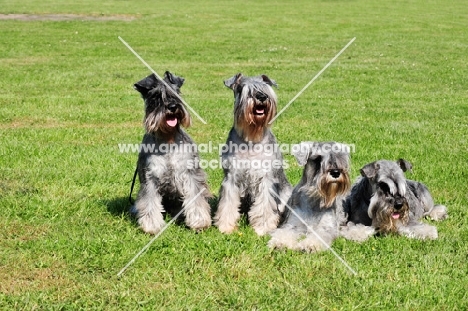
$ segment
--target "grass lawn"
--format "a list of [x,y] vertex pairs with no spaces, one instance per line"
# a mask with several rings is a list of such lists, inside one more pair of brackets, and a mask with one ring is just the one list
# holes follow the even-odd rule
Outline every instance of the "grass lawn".
[[[465,1],[369,1],[156,1],[2,1],[0,8],[0,310],[112,309],[185,310],[458,310],[468,309],[468,219],[467,208],[468,149],[467,10]],[[240,71],[246,75],[266,74],[278,83],[279,110],[354,36],[356,40],[275,122],[272,129],[280,143],[289,144],[305,140],[324,141],[333,140],[355,145],[357,151],[351,155],[353,180],[361,167],[374,160],[404,158],[413,163],[413,173],[407,177],[426,183],[436,202],[448,206],[450,218],[437,224],[440,239],[433,241],[418,241],[396,236],[373,238],[361,244],[338,238],[332,247],[357,273],[356,277],[330,252],[308,254],[290,251],[273,251],[267,248],[268,237],[258,237],[244,222],[237,233],[223,236],[214,226],[199,235],[181,226],[171,225],[119,279],[116,275],[151,238],[139,230],[128,213],[128,195],[137,154],[119,152],[118,143],[140,143],[142,135],[143,102],[131,85],[151,72],[117,38],[121,35],[160,75],[169,70],[187,79],[182,89],[185,100],[207,121],[206,125],[194,117],[188,132],[197,143],[224,143],[232,123],[232,93],[222,82]],[[222,169],[207,169],[210,191],[217,195],[222,178]],[[294,186],[303,173],[290,154],[284,154],[291,167],[285,172]],[[217,153],[201,153],[202,159],[217,160]]]

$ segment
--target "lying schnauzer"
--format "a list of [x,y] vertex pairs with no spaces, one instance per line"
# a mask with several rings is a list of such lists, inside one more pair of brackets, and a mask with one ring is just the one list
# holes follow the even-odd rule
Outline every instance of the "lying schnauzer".
[[253,77],[245,77],[240,73],[225,81],[225,85],[234,91],[234,124],[229,134],[226,145],[221,154],[224,172],[224,179],[221,186],[219,204],[215,217],[215,224],[222,233],[230,233],[237,229],[237,224],[241,213],[247,213],[249,222],[258,235],[263,235],[277,227],[281,214],[284,210],[284,205],[269,192],[272,188],[285,202],[291,193],[291,186],[287,180],[283,168],[283,159],[277,145],[276,139],[269,128],[269,123],[276,114],[277,97],[271,86],[276,86],[275,82],[264,75]]
[[[348,214],[349,225],[343,227],[342,234],[345,238],[357,241],[363,241],[375,232],[384,234],[391,233],[397,233],[411,238],[424,239],[434,239],[438,237],[437,229],[433,226],[421,222],[422,218],[428,216],[434,220],[444,220],[447,216],[447,208],[442,205],[435,205],[431,196],[426,186],[416,181],[407,180],[404,175],[404,171],[411,170],[411,164],[403,159],[396,162],[381,160],[365,165],[360,171],[362,175],[353,186],[350,194],[345,203],[345,210]],[[373,230],[369,230],[371,225]]]
[[329,247],[332,242],[339,236],[339,226],[346,220],[342,205],[350,187],[349,170],[349,146],[333,142],[323,143],[303,142],[293,147],[293,154],[300,165],[305,165],[301,181],[294,189],[288,203],[285,219],[279,227],[271,233],[271,239],[268,244],[272,248],[286,248],[311,252],[323,250]]
[[148,147],[140,152],[137,167],[140,183],[140,190],[132,212],[136,214],[137,221],[143,231],[152,234],[158,233],[165,224],[163,213],[166,211],[174,215],[184,207],[185,224],[191,228],[197,230],[209,227],[211,223],[210,207],[207,200],[210,196],[206,182],[206,175],[201,169],[189,164],[198,161],[198,155],[195,144],[186,132],[182,130],[181,126],[188,127],[191,122],[190,116],[184,105],[175,93],[179,94],[184,79],[167,71],[164,76],[165,84],[153,74],[134,84],[134,88],[141,93],[145,103],[145,117],[144,122],[146,133],[143,138],[142,145]]

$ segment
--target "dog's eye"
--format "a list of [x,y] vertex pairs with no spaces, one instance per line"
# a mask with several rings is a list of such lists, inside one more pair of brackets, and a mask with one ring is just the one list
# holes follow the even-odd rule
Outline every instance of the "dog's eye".
[[387,195],[389,195],[390,191],[390,189],[387,183],[383,182],[379,182],[378,185],[378,186],[382,191],[383,192]]

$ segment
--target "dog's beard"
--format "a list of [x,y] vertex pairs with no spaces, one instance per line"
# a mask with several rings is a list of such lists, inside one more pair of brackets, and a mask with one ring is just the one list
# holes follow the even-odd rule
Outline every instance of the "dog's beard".
[[186,127],[186,128],[190,126],[190,116],[183,110],[178,108],[175,113],[164,113],[153,111],[147,114],[144,121],[145,128],[146,132],[154,134],[161,133],[166,135],[170,135],[175,133],[180,130],[180,126]]
[[259,142],[263,139],[266,130],[269,126],[269,123],[276,114],[276,104],[273,100],[269,99],[263,102],[258,101],[253,98],[249,97],[244,104],[239,104],[235,110],[235,128],[239,135],[243,137],[245,141]]
[[163,114],[152,111],[145,116],[144,123],[145,129],[147,133],[151,133],[154,134],[157,132],[161,125],[163,120]]
[[319,196],[321,198],[321,202],[320,206],[323,208],[330,208],[334,203],[337,197],[340,196],[345,195],[348,191],[350,187],[350,179],[348,173],[342,172],[338,178],[334,178],[330,176],[327,172],[321,176],[317,182],[317,187],[310,187],[307,192],[309,197],[315,197]]
[[408,223],[409,217],[409,208],[406,202],[403,205],[401,209],[397,210],[393,208],[394,207],[386,202],[385,203],[385,199],[379,199],[377,195],[374,195],[371,199],[369,207],[369,213],[372,219],[372,224],[376,229],[378,231],[382,233],[396,233],[398,226],[405,225]]
[[332,206],[337,196],[343,195],[347,193],[350,187],[350,182],[349,175],[345,173],[341,173],[338,178],[333,178],[327,173],[320,179],[319,190],[318,188],[320,194],[323,199],[323,203],[324,207],[328,208],[328,207]]

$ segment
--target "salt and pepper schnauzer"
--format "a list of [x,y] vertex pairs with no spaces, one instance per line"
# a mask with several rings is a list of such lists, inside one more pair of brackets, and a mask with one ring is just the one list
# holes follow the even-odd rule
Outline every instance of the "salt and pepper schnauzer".
[[[343,228],[343,236],[351,240],[362,241],[372,234],[374,230],[369,230],[369,226],[377,232],[382,234],[395,233],[411,238],[424,239],[436,239],[438,235],[436,227],[421,222],[422,218],[428,216],[434,220],[444,220],[447,216],[447,208],[442,205],[435,205],[427,187],[421,183],[405,179],[404,172],[412,168],[411,163],[403,159],[396,161],[381,160],[367,164],[360,171],[362,175],[353,186],[350,194],[345,203],[345,207],[349,220],[348,226]],[[364,229],[368,233],[362,233]]]
[[[190,125],[191,121],[190,116],[183,103],[174,93],[180,94],[180,88],[185,80],[166,71],[164,77],[165,84],[153,74],[134,84],[134,88],[141,93],[145,103],[145,113],[144,124],[146,132],[143,138],[142,144],[154,148],[143,149],[139,154],[137,167],[140,183],[140,189],[135,204],[132,209],[142,230],[151,234],[157,234],[165,224],[163,213],[166,211],[174,215],[184,207],[183,213],[187,227],[197,230],[204,229],[211,225],[210,207],[207,200],[210,196],[206,182],[206,174],[199,168],[187,164],[198,161],[198,155],[194,147],[194,142],[182,128]],[[189,144],[189,148],[183,148]]]
[[271,233],[271,238],[268,244],[270,248],[286,248],[311,252],[323,250],[329,247],[332,242],[339,236],[339,226],[346,220],[342,204],[350,189],[349,167],[349,147],[343,144],[332,142],[325,143],[303,142],[299,145],[295,145],[292,152],[300,165],[305,165],[301,180],[294,189],[288,203],[285,219],[279,227]]
[[225,85],[233,90],[235,99],[234,106],[234,124],[227,139],[226,150],[222,150],[221,156],[224,170],[224,179],[221,186],[218,209],[214,218],[215,224],[222,233],[230,233],[237,229],[238,222],[242,213],[247,213],[249,223],[258,235],[263,235],[277,227],[281,215],[284,210],[284,205],[269,192],[274,190],[285,202],[289,196],[292,188],[287,180],[283,168],[283,160],[281,152],[272,146],[277,146],[276,139],[270,129],[269,123],[276,114],[277,98],[271,86],[277,86],[275,82],[264,75],[253,77],[245,77],[240,73],[223,82]]

